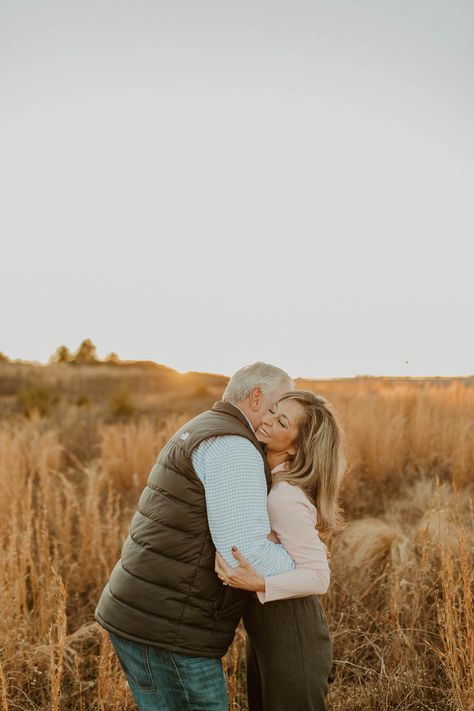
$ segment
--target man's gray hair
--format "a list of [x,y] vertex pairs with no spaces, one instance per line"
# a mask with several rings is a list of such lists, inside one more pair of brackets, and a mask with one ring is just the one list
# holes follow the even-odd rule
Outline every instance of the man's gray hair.
[[243,402],[253,389],[258,388],[267,394],[276,388],[285,381],[292,383],[290,376],[283,370],[275,366],[261,362],[257,362],[239,369],[231,378],[222,396],[222,400],[233,403]]

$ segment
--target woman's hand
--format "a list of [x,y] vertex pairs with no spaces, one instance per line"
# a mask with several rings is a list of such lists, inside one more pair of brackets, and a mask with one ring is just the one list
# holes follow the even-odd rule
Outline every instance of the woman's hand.
[[216,550],[215,563],[215,571],[225,586],[226,584],[233,588],[241,589],[250,591],[261,592],[265,592],[265,580],[263,576],[260,576],[247,560],[241,555],[237,548],[233,547],[232,554],[240,564],[235,568],[230,567],[219,553]]

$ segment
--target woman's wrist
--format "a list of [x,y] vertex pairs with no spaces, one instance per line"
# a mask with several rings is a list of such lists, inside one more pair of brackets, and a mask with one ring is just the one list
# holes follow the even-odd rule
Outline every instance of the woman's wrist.
[[265,578],[262,576],[258,576],[256,591],[257,592],[265,592],[266,589],[265,584]]

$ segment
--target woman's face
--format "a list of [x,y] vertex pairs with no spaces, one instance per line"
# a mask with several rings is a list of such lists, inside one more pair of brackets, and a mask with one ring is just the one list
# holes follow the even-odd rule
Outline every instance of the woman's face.
[[291,455],[295,455],[295,450],[293,446],[298,434],[298,424],[304,413],[302,405],[296,399],[286,399],[276,403],[275,406],[268,410],[264,415],[262,423],[256,432],[257,439],[267,445],[267,450],[274,452],[287,452]]

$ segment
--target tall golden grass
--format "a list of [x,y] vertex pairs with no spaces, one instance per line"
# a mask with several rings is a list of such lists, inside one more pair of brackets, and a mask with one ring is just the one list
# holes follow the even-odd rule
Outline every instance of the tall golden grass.
[[[343,494],[348,526],[329,543],[332,550],[332,581],[329,594],[322,599],[333,635],[335,664],[328,705],[332,711],[420,709],[474,710],[473,516],[470,500],[474,475],[474,389],[465,383],[425,384],[370,379],[361,381],[301,383],[326,395],[335,405],[346,428],[350,466]],[[183,407],[193,396],[184,394],[173,413],[167,400],[166,417],[150,410],[122,422],[94,416],[89,456],[74,451],[74,426],[83,427],[84,409],[65,403],[61,417],[7,416],[0,421],[0,694],[3,709],[31,711],[36,709],[126,711],[135,708],[108,638],[95,623],[92,615],[99,595],[118,556],[138,495],[160,447],[187,416]],[[244,680],[244,635],[240,628],[225,661],[232,710],[246,710]]]

